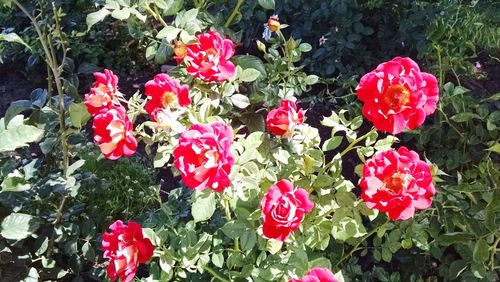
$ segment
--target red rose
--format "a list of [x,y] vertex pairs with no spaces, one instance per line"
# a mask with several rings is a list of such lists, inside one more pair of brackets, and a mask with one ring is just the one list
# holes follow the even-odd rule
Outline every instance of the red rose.
[[267,115],[266,121],[267,127],[269,131],[276,135],[287,137],[291,137],[296,126],[302,124],[304,120],[304,111],[300,108],[297,112],[297,107],[294,101],[288,100],[282,100],[280,106],[276,109],[270,111]]
[[364,104],[362,110],[364,116],[379,130],[395,134],[399,133],[406,129],[414,129],[419,126],[424,122],[426,116],[431,114],[435,111],[439,96],[438,94],[439,90],[436,78],[431,74],[420,71],[419,67],[414,61],[409,58],[405,58],[397,57],[390,61],[381,64],[373,71],[363,76],[357,88],[357,96]]
[[331,271],[327,268],[313,268],[301,279],[290,279],[289,282],[339,282],[339,281]]
[[234,43],[229,39],[223,39],[218,32],[210,31],[208,32],[197,36],[199,42],[187,45],[187,48],[184,60],[188,65],[187,70],[190,75],[208,82],[223,81],[235,76],[236,70],[234,64],[229,60],[235,54]]
[[123,155],[128,156],[132,155],[135,153],[137,146],[137,142],[131,131],[133,130],[133,126],[127,115],[124,107],[112,105],[108,110],[104,109],[99,114],[95,116],[93,121],[94,139],[99,145],[101,151],[105,157],[112,160],[116,160]]
[[207,125],[203,124],[197,124],[193,125],[186,131],[181,134],[179,139],[179,143],[173,152],[175,166],[180,171],[183,182],[191,189],[203,190],[209,187],[215,191],[220,192],[230,185],[230,180],[228,176],[234,163],[234,159],[230,151],[231,145],[234,138],[232,129],[224,123],[220,122],[215,122]]
[[154,247],[148,238],[144,238],[141,226],[137,223],[129,221],[127,226],[121,221],[117,219],[109,228],[112,233],[104,233],[102,237],[102,247],[104,251],[103,257],[109,259],[109,264],[107,268],[107,273],[110,279],[113,280],[120,277],[122,282],[127,282],[132,281],[136,273],[137,268],[139,264],[147,262],[152,256],[154,252]]
[[401,146],[398,150],[392,150],[380,152],[366,162],[363,168],[363,176],[360,182],[362,191],[361,195],[363,199],[368,207],[388,213],[389,218],[393,220],[405,220],[413,216],[416,209],[420,210],[428,208],[432,203],[431,197],[435,194],[435,190],[432,180],[431,170],[428,164],[420,160],[417,153]]
[[263,219],[263,234],[268,238],[272,238],[281,241],[285,241],[289,236],[291,232],[297,230],[300,224],[303,220],[306,213],[310,212],[314,208],[314,203],[309,199],[309,195],[307,191],[301,188],[294,189],[293,184],[289,181],[284,179],[271,186],[261,201],[261,212]]
[[166,74],[162,73],[155,76],[153,80],[148,81],[145,85],[145,94],[152,98],[145,104],[145,109],[150,115],[157,109],[164,109],[168,107],[173,108],[179,106],[183,107],[188,106],[191,102],[189,95],[189,89],[188,85],[180,85],[179,79],[174,79]]
[[87,108],[89,113],[93,116],[97,115],[102,109],[109,108],[112,104],[115,99],[115,94],[117,90],[118,77],[110,70],[104,68],[104,73],[96,72],[92,75],[94,75],[96,80],[93,84],[93,86],[90,90],[90,92],[85,95],[84,102]]

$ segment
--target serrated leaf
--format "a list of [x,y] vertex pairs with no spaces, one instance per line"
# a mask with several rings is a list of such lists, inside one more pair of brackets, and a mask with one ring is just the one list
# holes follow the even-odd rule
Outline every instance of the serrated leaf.
[[232,104],[238,108],[243,109],[249,106],[250,105],[250,101],[248,97],[244,95],[240,94],[235,94],[231,96],[230,95],[230,99],[232,103]]
[[26,238],[35,232],[39,228],[40,222],[40,218],[36,217],[27,214],[17,213],[13,213],[4,218],[2,222],[0,235],[7,239],[16,240],[20,240]]
[[203,191],[195,191],[193,194],[193,201],[191,209],[191,213],[193,217],[195,222],[199,222],[207,220],[211,218],[216,208],[215,193],[207,190]]
[[483,263],[487,261],[489,257],[489,246],[485,239],[484,238],[480,238],[476,243],[473,250],[473,260],[479,264]]
[[274,10],[275,8],[275,0],[258,0],[259,5],[263,8],[269,10]]
[[24,124],[24,116],[18,115],[11,120],[7,126],[5,125],[4,118],[0,118],[0,152],[12,151],[18,148],[28,146],[28,143],[34,142],[39,140],[43,135],[44,131],[43,130],[33,126]]
[[86,18],[87,30],[88,31],[90,30],[92,26],[99,22],[103,20],[109,15],[111,14],[111,12],[105,8],[102,8],[101,10],[88,14]]
[[255,81],[260,75],[260,73],[258,70],[251,68],[246,68],[248,69],[244,69],[242,73],[239,76],[240,80],[244,82],[251,82]]
[[69,112],[71,121],[73,126],[77,128],[81,128],[83,126],[87,123],[91,116],[88,111],[84,103],[80,103],[76,104],[74,103],[69,106]]
[[15,33],[10,33],[4,34],[6,33],[0,33],[0,41],[4,41],[16,43],[24,45],[26,47],[31,50],[31,47],[20,37]]

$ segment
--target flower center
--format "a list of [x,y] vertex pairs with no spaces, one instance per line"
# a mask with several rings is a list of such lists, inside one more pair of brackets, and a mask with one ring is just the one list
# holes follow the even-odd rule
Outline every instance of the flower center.
[[167,91],[166,93],[165,91],[162,97],[162,104],[163,108],[168,108],[166,107],[174,106],[177,101],[177,97],[175,94],[175,93]]
[[278,18],[274,17],[270,17],[267,24],[268,24],[269,29],[273,32],[275,32],[279,30],[280,28],[280,23]]
[[398,194],[405,190],[411,182],[412,176],[408,174],[397,172],[391,176],[387,177],[383,182],[384,184],[382,189]]
[[207,57],[211,55],[216,55],[217,53],[217,52],[214,48],[210,48],[206,50],[206,55]]
[[409,102],[410,97],[410,93],[409,91],[404,85],[400,84],[396,84],[389,86],[386,90],[384,94],[384,101],[392,107],[404,106],[405,105]]

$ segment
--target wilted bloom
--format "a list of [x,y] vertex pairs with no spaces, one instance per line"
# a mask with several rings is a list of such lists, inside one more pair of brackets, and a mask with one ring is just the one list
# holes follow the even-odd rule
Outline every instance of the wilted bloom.
[[210,124],[194,124],[179,136],[179,143],[173,152],[175,166],[180,171],[183,182],[191,189],[203,190],[209,187],[215,191],[220,192],[230,185],[229,174],[234,163],[234,159],[230,151],[231,145],[234,138],[232,128],[226,124],[221,122],[215,122]]
[[110,260],[107,269],[107,273],[110,279],[113,280],[120,278],[122,282],[128,282],[133,280],[136,274],[137,268],[140,263],[146,263],[153,255],[154,251],[154,247],[149,239],[144,237],[141,226],[137,223],[131,221],[130,220],[126,226],[121,220],[116,220],[109,228],[112,233],[103,233],[102,240],[102,248],[104,252],[103,257]]
[[280,29],[280,25],[279,18],[277,14],[274,14],[269,18],[267,23],[264,24],[264,31],[262,37],[267,41],[271,38],[272,34],[272,32],[276,32]]
[[189,95],[189,89],[188,85],[181,85],[178,79],[171,78],[169,75],[162,73],[156,75],[153,80],[148,81],[145,85],[145,94],[150,97],[145,106],[145,110],[154,118],[151,114],[157,109],[175,108],[180,106],[183,107],[188,106],[191,102]]
[[118,78],[111,70],[105,69],[103,73],[99,72],[96,72],[93,74],[96,80],[93,84],[93,86],[88,93],[84,96],[84,103],[87,108],[89,113],[93,116],[99,113],[102,109],[110,107],[116,98]]
[[134,154],[137,148],[137,142],[132,133],[133,126],[127,115],[124,107],[120,106],[112,105],[109,109],[105,109],[95,116],[93,121],[94,139],[98,144],[104,156],[109,159],[115,160],[122,156],[122,155],[129,156]]
[[173,111],[169,108],[164,109],[162,108],[157,108],[151,115],[152,119],[156,121],[156,128],[162,130],[167,131],[171,131],[176,134],[185,131],[185,127],[179,122],[179,117],[185,112],[181,110]]
[[198,41],[197,43],[187,45],[186,55],[185,55],[184,60],[188,65],[187,72],[195,78],[199,78],[207,82],[224,81],[235,76],[236,70],[234,65],[230,60],[235,53],[234,44],[230,39],[223,39],[220,34],[214,31],[210,31],[203,34],[197,35]]
[[330,269],[326,268],[312,268],[306,275],[301,278],[303,279],[290,279],[289,282],[339,282],[339,281],[331,271]]
[[267,127],[269,131],[276,135],[283,136],[288,138],[292,136],[295,128],[299,125],[303,123],[304,119],[304,113],[303,109],[296,110],[298,109],[294,101],[288,100],[282,100],[280,107],[270,111],[267,115],[266,122]]
[[379,130],[395,134],[399,133],[406,129],[414,129],[422,124],[427,116],[434,112],[439,98],[438,93],[439,90],[436,79],[433,75],[420,71],[419,67],[414,61],[409,58],[396,57],[392,60],[381,64],[373,71],[363,76],[357,88],[357,96],[364,104],[362,110],[364,116]]
[[175,41],[174,50],[174,52],[175,56],[174,57],[178,64],[179,64],[183,61],[185,56],[186,56],[187,51],[186,44],[179,40]]
[[390,219],[395,220],[405,220],[413,216],[416,210],[427,209],[432,203],[431,197],[435,194],[435,190],[429,165],[425,162],[420,160],[416,152],[409,150],[405,147],[401,147],[397,150],[391,150],[380,152],[366,162],[363,167],[363,176],[360,182],[362,191],[361,195],[368,208],[376,209],[383,212],[387,212]]
[[283,179],[272,185],[264,196],[261,201],[261,212],[263,220],[263,232],[264,236],[281,241],[285,241],[293,231],[297,230],[300,224],[303,220],[306,213],[310,212],[314,208],[314,203],[309,199],[309,195],[307,191],[301,188],[295,188],[291,182],[285,179]]

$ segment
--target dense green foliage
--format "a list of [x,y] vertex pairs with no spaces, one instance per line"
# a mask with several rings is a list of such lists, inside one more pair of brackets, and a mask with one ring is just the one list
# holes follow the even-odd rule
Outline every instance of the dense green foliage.
[[[138,273],[140,277],[156,280],[208,281],[216,276],[238,281],[250,276],[253,281],[278,281],[292,274],[304,275],[314,265],[341,271],[344,281],[498,281],[500,237],[499,93],[462,87],[462,83],[496,76],[484,66],[497,64],[500,47],[500,5],[494,1],[335,0],[331,1],[276,0],[228,1],[188,0],[68,1],[32,1],[24,1],[29,13],[35,16],[44,37],[40,37],[31,21],[10,1],[4,1],[8,6],[0,8],[0,60],[26,60],[27,69],[46,75],[44,59],[48,65],[48,89],[34,89],[29,100],[14,101],[0,122],[0,277],[7,281],[47,279],[102,280],[105,276],[100,240],[110,223],[117,219],[139,221],[157,248],[154,259]],[[81,100],[89,85],[82,85],[92,72],[107,67],[129,76],[149,72],[173,63],[173,41],[178,38],[186,42],[211,27],[240,43],[233,61],[237,66],[236,78],[220,86],[207,86],[196,82],[179,67],[171,71],[192,86],[193,109],[183,122],[231,121],[234,128],[240,129],[235,140],[237,187],[246,187],[229,195],[187,190],[175,177],[169,178],[168,190],[160,191],[162,170],[171,168],[172,136],[156,134],[153,127],[138,116],[144,112],[140,93],[130,93],[129,113],[137,125],[137,134],[146,145],[140,156],[116,161],[104,160],[96,146],[88,143],[88,113]],[[359,77],[381,62],[399,55],[415,57],[440,79],[440,101],[436,113],[419,129],[396,136],[380,134],[364,123],[354,93]],[[432,207],[405,221],[388,221],[385,216],[367,208],[358,196],[359,165],[368,157],[397,143],[419,150],[432,165],[437,191]],[[318,208],[308,216],[292,242],[281,243],[266,239],[255,231],[260,226],[260,193],[281,178],[293,178],[298,186],[310,189]],[[302,139],[290,141],[272,139],[265,131],[263,108],[269,109],[293,95],[324,105],[326,118],[309,109],[310,124],[301,129]],[[262,37],[263,25],[274,12],[287,27],[282,29],[283,37],[273,36],[267,43]],[[52,55],[45,54],[44,41],[52,46]],[[54,63],[61,77],[52,76]],[[367,134],[367,139],[358,144],[356,139]],[[473,66],[481,58],[482,67]]]

